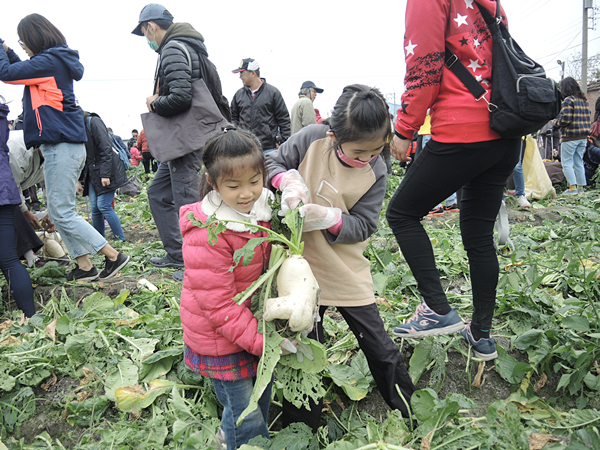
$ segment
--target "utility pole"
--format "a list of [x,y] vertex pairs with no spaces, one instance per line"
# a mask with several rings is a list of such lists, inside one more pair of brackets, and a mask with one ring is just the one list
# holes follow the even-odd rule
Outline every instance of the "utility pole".
[[587,94],[587,82],[588,60],[588,9],[593,8],[593,0],[583,0],[583,13],[582,54],[582,64],[581,87],[584,94]]

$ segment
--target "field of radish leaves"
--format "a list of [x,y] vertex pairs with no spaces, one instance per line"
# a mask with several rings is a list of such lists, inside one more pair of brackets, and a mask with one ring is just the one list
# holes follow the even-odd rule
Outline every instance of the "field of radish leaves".
[[[537,200],[530,210],[518,210],[513,198],[507,200],[516,250],[502,249],[494,331],[500,357],[484,364],[473,357],[460,335],[414,340],[396,340],[419,390],[412,399],[413,418],[407,420],[388,408],[377,391],[365,359],[347,325],[332,308],[325,318],[326,343],[324,353],[314,347],[294,367],[278,365],[269,421],[272,439],[256,438],[243,450],[460,449],[600,449],[600,190],[589,189],[584,197]],[[157,270],[149,264],[150,257],[162,255],[163,250],[148,207],[146,191],[149,181],[144,180],[142,192],[137,198],[120,197],[116,205],[128,242],[113,244],[133,258],[120,277],[105,283],[66,283],[64,268],[52,263],[30,272],[35,291],[38,314],[28,321],[18,314],[3,285],[0,312],[0,450],[9,449],[221,449],[215,434],[219,427],[220,408],[209,380],[193,374],[182,362],[183,341],[179,310],[180,283],[173,281],[170,270]],[[385,204],[380,226],[368,246],[379,309],[388,331],[411,315],[420,301],[415,282],[384,219]],[[461,242],[457,213],[425,221],[451,305],[466,319],[472,314],[468,265]],[[325,366],[322,385],[317,388],[326,398],[321,428],[316,434],[301,424],[282,429],[280,419],[282,395],[314,387],[309,369],[318,364]],[[290,384],[290,375],[278,377],[279,370],[295,370],[308,375]],[[401,179],[392,175],[388,182],[388,200]],[[137,284],[143,277],[159,289],[155,292]],[[81,200],[80,213],[90,215],[85,203]],[[141,179],[142,169],[133,168]]]

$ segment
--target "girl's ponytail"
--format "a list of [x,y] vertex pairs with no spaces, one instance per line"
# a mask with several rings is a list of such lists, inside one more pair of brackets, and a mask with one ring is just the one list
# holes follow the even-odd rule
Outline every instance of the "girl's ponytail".
[[367,141],[381,138],[390,139],[392,131],[388,105],[380,91],[365,85],[356,84],[345,87],[335,106],[328,122],[339,145],[346,142]]

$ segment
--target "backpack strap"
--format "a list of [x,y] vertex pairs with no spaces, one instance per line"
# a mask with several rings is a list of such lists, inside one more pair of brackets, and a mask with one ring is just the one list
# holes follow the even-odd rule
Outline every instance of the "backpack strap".
[[191,56],[188,49],[187,48],[182,42],[175,40],[173,42],[181,47],[184,51],[187,57],[188,63],[190,70],[191,73],[192,71],[192,61]]
[[475,98],[478,101],[485,97],[488,91],[481,86],[481,85],[454,53],[452,53],[446,46],[445,51],[445,66],[456,75],[458,79],[462,82]]

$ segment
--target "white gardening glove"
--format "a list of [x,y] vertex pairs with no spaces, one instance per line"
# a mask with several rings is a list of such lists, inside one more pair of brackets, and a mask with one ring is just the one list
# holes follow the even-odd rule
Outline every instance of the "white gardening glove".
[[309,191],[302,177],[296,169],[291,169],[284,173],[281,179],[280,189],[282,192],[282,200],[281,209],[279,213],[280,216],[284,216],[288,210],[296,208],[300,202],[308,203]]
[[323,206],[309,203],[300,207],[299,212],[304,219],[303,232],[307,232],[317,230],[325,230],[337,224],[341,220],[342,212],[340,208]]
[[299,344],[297,340],[295,339],[290,340],[286,339],[284,339],[280,344],[280,346],[282,350],[282,355],[288,355],[293,353],[297,353],[297,345]]

